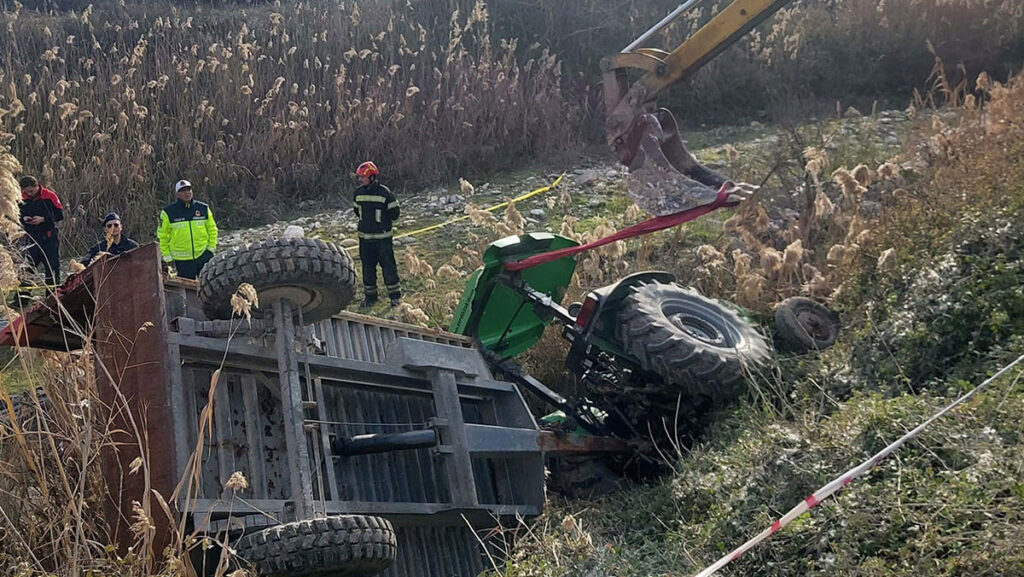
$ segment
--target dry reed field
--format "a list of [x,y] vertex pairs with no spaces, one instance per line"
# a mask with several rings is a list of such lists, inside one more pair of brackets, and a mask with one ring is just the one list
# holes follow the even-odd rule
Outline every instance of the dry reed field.
[[492,38],[485,3],[441,13],[431,3],[362,5],[356,3],[316,2],[242,7],[179,9],[162,4],[130,5],[106,3],[97,8],[48,16],[16,7],[0,13],[0,45],[6,48],[0,75],[0,139],[35,174],[54,187],[74,209],[66,227],[74,242],[96,216],[117,209],[138,237],[150,234],[159,205],[170,200],[170,185],[181,177],[190,179],[228,223],[272,218],[303,200],[345,197],[354,184],[349,174],[360,161],[373,157],[387,166],[389,177],[408,186],[471,169],[484,170],[561,149],[572,140],[576,106],[563,96],[560,62],[551,52]]
[[[294,211],[298,200],[337,205],[354,185],[349,174],[358,161],[374,157],[402,189],[523,164],[573,149],[584,139],[602,141],[597,61],[622,46],[676,4],[663,0],[642,6],[542,1],[532,4],[468,0],[364,3],[330,0],[303,2],[65,2],[0,2],[0,141],[72,206],[65,237],[80,251],[94,240],[93,221],[112,209],[123,215],[129,232],[144,239],[153,231],[156,209],[171,198],[170,185],[181,177],[191,179],[229,227],[267,221]],[[902,102],[926,76],[932,61],[926,43],[950,63],[951,75],[988,69],[999,79],[1016,65],[1024,42],[1022,5],[1015,1],[923,0],[878,3],[865,0],[799,0],[708,67],[687,89],[673,91],[667,103],[692,122],[804,108],[809,101],[895,99]],[[653,41],[669,48],[715,13],[724,0],[714,0]]]

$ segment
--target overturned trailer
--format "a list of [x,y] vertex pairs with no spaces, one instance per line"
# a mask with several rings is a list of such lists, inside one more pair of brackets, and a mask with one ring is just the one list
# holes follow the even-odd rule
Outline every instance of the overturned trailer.
[[[98,261],[27,312],[0,335],[0,343],[63,350],[82,349],[84,335],[92,342],[100,397],[113,412],[116,428],[126,431],[117,450],[106,454],[103,472],[112,495],[106,515],[122,547],[131,541],[127,523],[132,501],[143,501],[150,489],[173,501],[175,512],[195,532],[229,534],[239,554],[266,574],[295,575],[333,571],[333,575],[472,576],[487,568],[484,533],[507,521],[539,515],[544,502],[544,455],[600,451],[601,440],[541,432],[515,385],[495,379],[470,339],[450,333],[344,312],[307,324],[302,319],[302,307],[285,297],[262,302],[265,319],[211,320],[204,315],[195,283],[161,276],[158,247],[152,243],[130,253]],[[129,464],[144,452],[148,475],[128,475]],[[249,480],[246,490],[228,487],[228,479],[238,470]],[[155,545],[157,552],[171,537],[161,531]]]

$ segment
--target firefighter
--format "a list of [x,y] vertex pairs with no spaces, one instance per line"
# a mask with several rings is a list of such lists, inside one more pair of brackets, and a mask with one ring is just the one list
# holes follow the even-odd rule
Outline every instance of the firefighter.
[[52,286],[60,283],[59,240],[56,223],[63,220],[63,206],[54,192],[40,185],[36,178],[26,175],[19,180],[22,196],[20,207],[20,217],[27,236],[25,249],[29,263],[38,272],[43,272],[46,284]]
[[160,223],[157,234],[165,267],[173,261],[178,276],[182,278],[195,279],[208,261],[212,258],[217,246],[218,229],[209,206],[204,203],[195,200],[191,183],[186,180],[179,180],[174,187],[177,200],[163,209],[160,214]]
[[389,189],[378,182],[379,171],[374,162],[363,162],[355,171],[361,185],[354,193],[354,210],[358,220],[359,254],[362,264],[364,292],[363,308],[373,307],[378,298],[376,269],[379,263],[386,286],[391,306],[398,306],[401,296],[400,283],[393,246],[393,237],[392,224],[400,215],[399,204],[395,196]]

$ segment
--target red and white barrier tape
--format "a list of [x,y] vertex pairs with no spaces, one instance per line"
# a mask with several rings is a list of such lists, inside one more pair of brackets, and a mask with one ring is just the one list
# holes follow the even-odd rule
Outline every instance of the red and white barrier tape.
[[872,468],[879,462],[904,444],[918,435],[933,422],[969,399],[996,379],[1004,374],[1024,359],[1023,354],[1014,361],[937,413],[908,433],[859,465],[849,470],[806,498],[765,530],[699,573],[694,577],[708,577],[756,545],[765,540],[785,526]]

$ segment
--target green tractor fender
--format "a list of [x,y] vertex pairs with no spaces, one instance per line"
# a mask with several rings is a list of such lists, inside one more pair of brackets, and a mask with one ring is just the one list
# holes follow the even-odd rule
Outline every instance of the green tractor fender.
[[522,235],[506,237],[490,244],[482,255],[483,266],[472,273],[455,312],[450,331],[473,337],[503,360],[515,357],[534,346],[539,340],[551,318],[543,309],[533,306],[513,287],[523,284],[550,297],[555,304],[560,303],[571,281],[576,265],[575,258],[570,256],[511,274],[503,269],[505,264],[535,255],[578,245],[573,239],[549,233],[530,233]]

